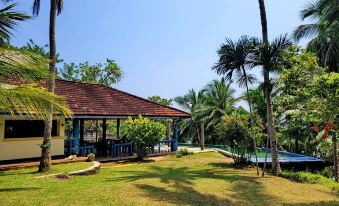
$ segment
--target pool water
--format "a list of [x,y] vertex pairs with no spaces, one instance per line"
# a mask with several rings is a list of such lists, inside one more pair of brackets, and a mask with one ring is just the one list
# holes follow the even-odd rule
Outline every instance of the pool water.
[[[307,156],[299,154],[291,153],[282,151],[278,151],[279,162],[322,162],[324,161],[318,158]],[[261,163],[265,161],[266,151],[266,149],[262,148],[258,149],[257,150],[258,162]],[[231,152],[231,148],[228,146],[219,146],[215,148],[217,148],[226,151]],[[272,155],[270,149],[268,149],[267,158],[267,162],[272,162]],[[252,155],[250,159],[252,163],[256,161],[255,155]]]

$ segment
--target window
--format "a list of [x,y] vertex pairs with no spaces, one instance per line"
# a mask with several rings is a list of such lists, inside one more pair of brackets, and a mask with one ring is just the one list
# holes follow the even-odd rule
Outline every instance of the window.
[[[5,120],[5,133],[4,137],[7,138],[17,138],[36,137],[43,137],[44,135],[44,121],[40,120]],[[53,120],[52,123],[52,136],[58,136],[57,131],[57,120]]]

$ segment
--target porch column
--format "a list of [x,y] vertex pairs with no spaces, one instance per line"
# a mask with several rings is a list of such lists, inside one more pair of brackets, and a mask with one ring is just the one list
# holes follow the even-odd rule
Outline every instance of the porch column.
[[102,119],[102,139],[105,140],[106,140],[107,135],[106,131],[107,133],[106,129],[107,131],[107,120],[106,119]]
[[75,154],[78,154],[79,141],[80,135],[80,120],[76,118],[74,119],[73,120],[73,132],[74,146],[74,150]]
[[105,155],[107,155],[107,148],[108,150],[107,145],[106,137],[107,135],[106,131],[107,129],[107,119],[103,118],[105,119],[102,119],[102,142],[104,150],[103,153]]
[[84,146],[84,119],[80,119],[80,142],[79,140],[80,146]]
[[121,121],[120,118],[118,118],[116,124],[116,133],[117,139],[120,139],[120,125]]
[[166,130],[167,139],[170,140],[171,136],[171,123],[170,119],[167,119],[167,132]]
[[200,128],[201,126],[200,130],[201,128],[201,150],[204,150],[204,138],[205,140],[204,135],[204,122],[201,122]]
[[177,125],[174,121],[173,125],[174,123],[173,132],[173,138],[174,142],[171,148],[171,151],[177,151],[178,147],[178,132]]

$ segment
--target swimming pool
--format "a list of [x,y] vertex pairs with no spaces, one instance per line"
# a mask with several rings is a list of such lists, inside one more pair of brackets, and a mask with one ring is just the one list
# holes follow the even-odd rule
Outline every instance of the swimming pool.
[[[307,156],[299,154],[281,151],[278,151],[279,162],[323,162],[323,160],[318,158]],[[265,162],[266,151],[267,149],[267,161],[268,163],[272,162],[272,158],[271,149],[270,149],[261,148],[257,150],[258,161],[259,163],[263,163]],[[231,152],[231,148],[228,146],[224,146],[216,148],[224,150],[230,152]],[[252,162],[256,162],[255,155],[253,155],[250,157],[250,161]]]

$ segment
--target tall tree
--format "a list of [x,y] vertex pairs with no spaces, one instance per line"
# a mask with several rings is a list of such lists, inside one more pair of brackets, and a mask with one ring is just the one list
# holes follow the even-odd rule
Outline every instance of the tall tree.
[[200,137],[200,131],[199,127],[200,123],[199,119],[196,118],[195,113],[198,107],[202,102],[204,94],[203,90],[197,92],[193,89],[191,89],[186,95],[182,96],[175,97],[174,100],[179,106],[187,112],[189,112],[192,116],[191,118],[187,119],[180,120],[178,124],[180,129],[181,129],[180,137],[181,139],[185,139],[189,137],[193,137],[193,141],[196,140],[201,144],[201,148],[203,144]]
[[64,68],[60,71],[60,78],[67,80],[84,82],[102,84],[102,85],[111,86],[111,85],[119,82],[123,78],[123,74],[120,68],[117,63],[113,60],[107,58],[105,64],[98,63],[91,65],[87,62],[81,63],[77,65],[73,63],[69,64],[64,64]]
[[[218,62],[212,69],[216,71],[220,75],[224,75],[228,80],[232,80],[234,77],[233,73],[236,73],[236,79],[237,77],[236,83],[241,87],[245,87],[247,95],[247,101],[249,105],[250,115],[250,127],[254,126],[253,125],[252,109],[251,100],[249,96],[249,84],[253,84],[256,80],[256,79],[253,75],[249,74],[247,70],[252,69],[251,65],[248,61],[248,59],[254,46],[258,45],[258,40],[255,38],[249,38],[246,36],[242,36],[239,40],[235,42],[227,38],[225,43],[221,45],[220,49],[218,50],[219,60]],[[259,175],[257,156],[256,143],[254,135],[253,134],[254,144],[254,149],[256,160],[257,174]]]
[[[55,67],[56,63],[56,36],[55,32],[56,28],[56,16],[62,12],[63,8],[63,0],[50,0],[49,24],[49,60],[50,58],[49,66],[49,70],[50,76],[47,83],[47,88],[49,92],[54,93],[55,85],[55,75],[56,71]],[[53,111],[53,107],[54,106],[50,105],[49,113],[49,117],[45,122],[45,126],[43,142],[41,146],[41,156],[39,168],[39,172],[48,172],[51,168],[51,133],[52,127]],[[33,5],[33,15],[39,16],[41,0],[34,0]]]
[[[258,0],[259,4],[262,32],[262,39],[263,41],[262,46],[258,47],[256,58],[260,63],[259,65],[263,66],[264,84],[265,96],[266,100],[267,112],[267,132],[268,136],[271,141],[272,163],[272,173],[275,175],[281,175],[281,170],[278,157],[277,148],[277,143],[273,112],[272,96],[271,92],[272,90],[270,82],[270,70],[272,70],[279,65],[280,58],[277,58],[281,52],[291,45],[291,43],[287,37],[288,36],[282,36],[274,41],[270,44],[268,37],[267,20],[266,13],[265,4],[264,0]],[[264,170],[262,174],[264,176]]]

